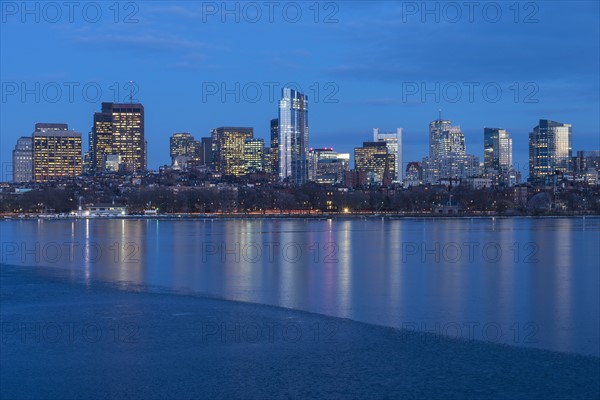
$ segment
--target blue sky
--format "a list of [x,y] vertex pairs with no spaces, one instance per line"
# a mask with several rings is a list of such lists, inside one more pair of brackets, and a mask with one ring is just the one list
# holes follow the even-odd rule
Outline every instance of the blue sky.
[[310,146],[349,151],[371,137],[373,126],[385,131],[404,128],[406,162],[421,159],[427,152],[429,123],[442,108],[443,117],[462,127],[469,152],[482,157],[483,127],[504,127],[513,135],[514,163],[527,174],[527,135],[540,119],[550,119],[573,124],[573,150],[600,148],[600,39],[598,2],[479,2],[471,9],[462,2],[265,2],[146,2],[77,2],[72,10],[60,2],[41,3],[3,2],[0,41],[2,96],[0,126],[0,156],[4,166],[9,162],[16,138],[32,133],[35,122],[65,122],[87,138],[94,112],[99,110],[101,101],[128,100],[128,81],[135,81],[135,98],[145,105],[150,169],[169,162],[168,139],[173,132],[189,131],[197,137],[208,136],[211,128],[226,125],[253,126],[257,137],[269,137],[269,120],[277,116],[277,102],[282,85],[293,82],[309,96]]

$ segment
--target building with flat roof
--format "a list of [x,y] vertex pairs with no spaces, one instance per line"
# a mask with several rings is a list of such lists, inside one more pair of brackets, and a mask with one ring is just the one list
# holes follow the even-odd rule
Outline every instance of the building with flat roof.
[[147,164],[144,124],[144,106],[139,103],[102,103],[101,111],[94,114],[93,126],[90,138],[90,145],[91,171],[101,174],[105,169],[103,162],[105,155],[119,155],[124,166],[120,169],[133,172],[146,170]]
[[36,131],[32,134],[33,157],[33,178],[35,182],[43,182],[65,177],[82,175],[82,140],[81,133],[69,130],[67,124],[36,124]]

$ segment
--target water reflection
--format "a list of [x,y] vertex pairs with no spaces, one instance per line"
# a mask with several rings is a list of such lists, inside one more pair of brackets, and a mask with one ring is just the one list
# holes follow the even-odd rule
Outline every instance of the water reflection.
[[[73,278],[89,285],[94,279],[196,292],[237,300],[277,305],[396,327],[410,327],[442,333],[450,327],[464,329],[458,336],[468,337],[467,326],[476,327],[475,338],[492,340],[513,344],[598,355],[599,276],[600,218],[512,219],[472,219],[374,220],[90,220],[64,221],[7,221],[0,223],[2,238],[2,262],[13,264],[67,268]],[[49,243],[57,244],[65,250],[58,261],[49,256]]]

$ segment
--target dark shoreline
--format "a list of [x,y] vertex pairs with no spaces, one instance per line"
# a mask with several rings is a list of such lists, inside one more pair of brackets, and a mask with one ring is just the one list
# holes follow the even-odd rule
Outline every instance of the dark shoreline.
[[172,214],[142,215],[108,216],[79,217],[64,215],[36,215],[14,216],[0,216],[0,221],[29,220],[106,220],[110,219],[119,220],[183,220],[246,219],[304,219],[317,220],[340,219],[385,219],[389,220],[410,219],[488,219],[535,218],[600,218],[600,214],[542,214],[538,215],[518,214],[468,214],[452,215],[382,213],[368,213],[363,214],[349,213],[309,214],[292,213],[270,214],[235,213],[214,214],[210,213],[204,214],[197,214],[176,213]]

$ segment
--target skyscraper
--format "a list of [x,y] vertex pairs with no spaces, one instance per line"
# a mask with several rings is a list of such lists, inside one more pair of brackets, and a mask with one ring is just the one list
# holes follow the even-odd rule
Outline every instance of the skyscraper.
[[250,138],[245,140],[244,149],[244,154],[246,169],[246,173],[255,173],[263,171],[263,162],[264,140],[259,138]]
[[310,149],[308,158],[309,168],[309,181],[326,184],[334,184],[343,182],[345,172],[348,171],[350,155],[349,153],[339,153],[333,150],[333,148],[323,148],[321,149]]
[[391,179],[394,174],[395,160],[395,156],[389,153],[386,143],[381,141],[376,142],[364,142],[362,147],[357,147],[354,149],[355,165],[355,169],[360,172],[365,172],[370,176],[368,180],[372,183],[381,183],[385,185],[391,183]]
[[426,183],[434,184],[438,183],[441,179],[462,179],[479,175],[479,161],[478,157],[466,153],[466,145],[464,135],[459,126],[452,126],[451,120],[441,120],[441,114],[439,119],[431,122],[429,125],[430,139],[429,157],[423,158],[422,167],[423,178]]
[[209,167],[213,167],[213,141],[212,137],[202,137],[199,144],[198,153],[198,158],[200,162],[204,165]]
[[429,158],[438,158],[442,157],[446,155],[446,150],[445,141],[446,137],[445,133],[452,127],[450,120],[441,120],[441,112],[439,119],[432,121],[429,126]]
[[557,172],[564,173],[572,172],[572,125],[548,120],[539,120],[539,123],[529,135],[529,179],[532,184],[551,184]]
[[403,178],[403,150],[402,137],[403,133],[402,128],[397,128],[395,132],[380,132],[379,128],[373,128],[373,142],[382,141],[386,143],[389,153],[394,155],[395,159],[395,163],[394,174],[392,178],[394,182],[402,182]]
[[573,159],[573,171],[577,178],[593,185],[600,184],[598,181],[600,173],[600,150],[586,150],[576,151],[576,155]]
[[82,144],[81,133],[76,132],[69,130],[67,124],[52,124],[38,123],[32,136],[33,148],[33,179],[37,182],[43,182],[70,176],[79,176],[82,172]]
[[279,153],[279,180],[288,180],[293,183],[300,184],[306,183],[308,179],[308,159],[307,159],[309,148],[308,97],[301,93],[289,88],[282,88],[282,98],[279,103],[279,137],[278,141]]
[[265,146],[263,149],[263,154],[262,152],[263,159],[262,163],[263,167],[263,172],[267,173],[268,174],[273,174],[273,169],[272,171],[273,164],[271,159],[272,153],[271,149],[272,150],[270,146]]
[[512,140],[509,134],[506,130],[498,128],[484,128],[484,170],[487,174],[491,174],[494,182],[501,185],[509,184],[510,178],[509,172],[512,170]]
[[279,158],[279,145],[278,147],[279,139],[279,119],[275,118],[270,121],[270,151],[271,173],[272,173],[278,176]]
[[239,177],[246,174],[245,147],[246,139],[253,138],[253,128],[249,127],[220,127],[212,130],[213,154],[213,163],[215,171],[225,175]]
[[174,133],[170,138],[170,155],[172,162],[172,166],[181,162],[186,162],[196,157],[197,151],[197,143],[191,133],[183,132],[185,133]]
[[32,137],[22,137],[18,139],[12,154],[13,166],[13,182],[28,182],[33,180],[33,144]]
[[105,168],[106,155],[119,155],[123,169],[130,172],[145,170],[147,162],[146,155],[146,144],[144,136],[144,108],[142,104],[136,103],[126,103],[122,104],[112,103],[102,103],[101,112],[95,113],[90,144],[90,154],[93,170],[98,173],[102,172]]

